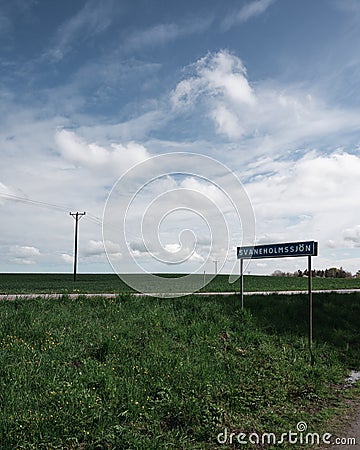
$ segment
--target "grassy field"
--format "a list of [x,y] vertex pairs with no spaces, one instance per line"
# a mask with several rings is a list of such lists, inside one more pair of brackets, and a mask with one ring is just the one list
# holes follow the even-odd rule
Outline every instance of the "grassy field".
[[[127,293],[132,291],[116,274],[79,274],[75,284],[71,274],[0,274],[0,294],[15,293],[47,293],[51,292],[62,293],[70,293],[74,292],[85,293]],[[259,276],[246,275],[244,278],[244,287],[246,291],[265,291],[288,290],[307,290],[307,278]],[[353,288],[360,289],[360,278],[341,279],[331,278],[313,278],[313,289],[332,289]],[[204,291],[213,292],[239,291],[239,282],[229,284],[229,275],[219,275],[202,290]],[[175,276],[173,275],[162,275],[165,276]]]
[[[239,310],[237,297],[194,297],[168,299],[120,297],[109,299],[64,298],[57,300],[36,299],[0,302],[0,397],[2,412],[0,419],[0,448],[5,450],[20,449],[125,449],[133,450],[184,449],[255,448],[247,445],[219,445],[216,438],[226,428],[234,432],[255,433],[271,432],[279,435],[290,430],[295,431],[298,422],[305,421],[310,432],[332,432],[327,425],[350,391],[343,389],[344,378],[350,369],[360,369],[360,293],[344,295],[323,294],[314,296],[314,350],[315,364],[311,366],[307,344],[307,301],[305,295],[285,296],[255,296],[247,299],[245,311]],[[303,446],[278,444],[262,448],[307,448]]]

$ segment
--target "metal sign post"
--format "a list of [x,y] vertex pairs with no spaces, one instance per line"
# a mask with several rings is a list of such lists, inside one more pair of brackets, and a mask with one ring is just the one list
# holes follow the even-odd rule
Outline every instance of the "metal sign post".
[[310,351],[312,350],[313,332],[313,317],[312,286],[312,270],[311,257],[309,254],[308,259],[308,287],[309,307],[309,347]]
[[240,259],[240,289],[241,307],[242,311],[244,307],[244,299],[243,290],[244,286],[243,271],[243,259]]
[[284,243],[261,245],[255,246],[237,247],[237,258],[240,259],[240,288],[241,308],[243,309],[244,304],[243,297],[244,293],[243,270],[243,259],[249,259],[277,258],[282,257],[295,257],[308,256],[308,281],[309,315],[309,350],[312,351],[313,333],[313,310],[312,287],[312,272],[311,257],[318,255],[318,243],[314,241],[306,241],[304,242],[298,242]]

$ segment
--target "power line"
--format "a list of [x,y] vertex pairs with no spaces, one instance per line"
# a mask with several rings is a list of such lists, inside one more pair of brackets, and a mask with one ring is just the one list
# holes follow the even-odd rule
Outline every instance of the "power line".
[[[4,199],[31,205],[34,206],[63,211],[68,211],[70,206],[49,203],[35,200],[10,194],[0,193],[0,197],[4,198]],[[92,214],[87,214],[86,219],[98,224],[102,224],[102,219]]]

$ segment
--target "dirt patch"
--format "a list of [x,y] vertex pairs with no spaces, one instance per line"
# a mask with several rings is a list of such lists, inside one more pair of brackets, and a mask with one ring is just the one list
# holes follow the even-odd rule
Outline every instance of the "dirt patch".
[[347,400],[347,413],[340,418],[335,418],[329,426],[328,432],[332,434],[331,444],[327,445],[321,447],[321,450],[339,449],[344,450],[360,450],[360,398],[357,399]]

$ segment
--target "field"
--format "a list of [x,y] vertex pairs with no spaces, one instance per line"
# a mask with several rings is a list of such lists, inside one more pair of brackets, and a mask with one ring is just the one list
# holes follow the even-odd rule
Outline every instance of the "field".
[[[47,293],[51,292],[62,293],[70,293],[74,292],[85,293],[128,293],[132,291],[116,274],[79,274],[75,284],[71,274],[0,274],[0,294],[15,293]],[[307,290],[308,282],[307,278],[259,276],[244,275],[244,290],[249,291],[303,290]],[[331,278],[313,278],[313,289],[336,289],[349,288],[360,289],[360,278],[341,279]],[[202,290],[209,292],[232,292],[239,291],[239,282],[229,284],[229,275],[219,275]]]
[[[2,410],[0,421],[0,449],[127,449],[131,450],[249,448],[254,445],[219,444],[216,437],[226,429],[239,433],[275,433],[278,437],[289,430],[296,431],[297,422],[305,421],[310,432],[333,432],[328,423],[341,408],[346,397],[359,394],[359,388],[344,389],[344,379],[350,369],[360,370],[360,293],[346,295],[318,294],[314,296],[314,364],[310,364],[307,342],[307,295],[281,296],[254,296],[246,300],[246,310],[239,310],[238,296],[191,297],[170,299],[143,298],[124,295],[112,299],[79,297],[76,301],[66,297],[56,300],[43,299],[6,301],[0,302],[0,395]],[[277,444],[257,448],[308,448],[304,446]],[[54,277],[52,288],[60,286],[61,277]],[[42,291],[50,284],[37,283],[36,290]],[[90,290],[91,282],[84,278],[86,289]],[[112,285],[108,284],[101,285],[101,290]]]

